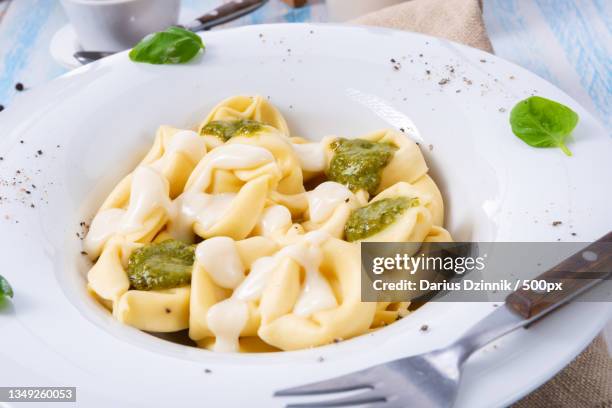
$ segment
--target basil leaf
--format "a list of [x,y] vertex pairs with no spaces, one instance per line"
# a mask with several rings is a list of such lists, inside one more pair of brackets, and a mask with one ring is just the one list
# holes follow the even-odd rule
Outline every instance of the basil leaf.
[[514,134],[526,143],[534,147],[559,147],[566,155],[571,156],[572,154],[565,144],[567,139],[579,121],[579,116],[572,110],[568,107],[557,102],[538,96],[533,96],[517,103],[510,113],[510,123]]
[[179,64],[188,62],[196,56],[205,46],[201,38],[196,34],[188,30],[177,27],[171,27],[163,31],[148,35],[142,40],[130,51],[129,56],[132,61],[154,64]]
[[4,277],[0,275],[0,300],[4,297],[8,297],[12,298],[13,296],[13,290],[9,283],[8,282]]

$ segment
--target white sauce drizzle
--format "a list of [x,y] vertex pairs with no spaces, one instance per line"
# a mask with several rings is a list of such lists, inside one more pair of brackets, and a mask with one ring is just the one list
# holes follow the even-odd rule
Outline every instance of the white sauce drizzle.
[[151,211],[157,208],[162,208],[171,216],[174,212],[168,193],[169,189],[168,182],[164,176],[160,173],[173,154],[180,153],[185,154],[194,162],[198,162],[206,153],[205,141],[195,132],[186,130],[175,133],[159,159],[149,165],[143,165],[136,168],[132,176],[130,196],[130,201],[127,210],[114,208],[103,211],[97,214],[92,222],[84,243],[84,248],[93,259],[97,258],[107,240],[115,233],[129,233],[141,229],[144,221]]
[[84,241],[84,249],[92,259],[96,259],[100,254],[104,245],[108,240],[119,228],[126,212],[126,210],[117,208],[111,208],[100,212],[96,215],[92,221],[87,235]]
[[173,155],[178,153],[186,155],[193,163],[198,163],[206,153],[206,147],[205,140],[195,132],[190,130],[183,130],[174,134],[166,147],[163,155],[150,166],[160,171],[161,171],[168,161]]
[[248,320],[249,310],[246,302],[232,298],[228,298],[211,306],[207,313],[207,321],[209,329],[214,333],[216,338],[214,346],[214,351],[219,352],[235,352],[239,351],[239,337]]
[[274,205],[264,209],[264,210],[258,223],[257,228],[263,237],[271,237],[279,233],[285,233],[292,225],[292,219],[291,214],[287,207],[280,205]]
[[300,163],[301,169],[312,172],[319,172],[324,171],[327,163],[327,160],[324,147],[322,143],[305,143],[301,144],[295,143],[292,145]]
[[212,306],[209,310],[207,316],[208,325],[216,338],[214,351],[238,351],[239,337],[247,322],[249,311],[247,302],[260,299],[270,276],[282,259],[289,257],[301,266],[305,271],[305,281],[300,295],[292,312],[298,316],[307,317],[319,311],[329,309],[337,306],[337,301],[329,284],[319,271],[322,260],[321,244],[330,236],[326,233],[321,231],[314,231],[307,234],[297,243],[285,247],[272,256],[260,258],[254,262],[248,275],[236,288],[231,297]]
[[[215,169],[247,170],[265,164],[275,162],[274,156],[268,150],[256,146],[237,144],[223,145],[206,154],[204,142],[195,132],[183,131],[176,134],[162,157],[150,165],[139,166],[133,173],[128,209],[110,209],[99,213],[94,219],[84,245],[95,255],[114,232],[127,233],[138,230],[152,211],[162,208],[170,218],[169,230],[179,239],[193,236],[192,225],[198,221],[205,229],[211,227],[225,215],[235,197],[235,193],[211,194],[204,193],[212,181],[212,174]],[[304,269],[305,277],[302,290],[293,310],[296,315],[307,317],[319,311],[337,307],[337,302],[329,284],[320,272],[322,257],[321,245],[330,235],[321,231],[313,231],[298,238],[297,242],[285,247],[272,256],[261,258],[254,262],[247,277],[233,240],[226,237],[211,238],[198,245],[196,252],[196,261],[202,265],[215,283],[222,287],[235,290],[231,297],[212,306],[207,313],[208,326],[216,338],[214,351],[229,352],[238,351],[240,335],[248,321],[249,313],[248,301],[259,300],[270,276],[282,259],[289,257]],[[169,183],[160,172],[171,155],[178,152],[185,153],[191,160],[198,161],[205,156],[195,169],[197,176],[189,188],[172,203],[169,197]],[[337,206],[353,195],[349,190],[337,183],[329,182],[319,186],[307,196],[312,220],[316,222],[328,218]],[[292,225],[291,214],[285,206],[277,205],[267,208],[259,222],[264,235],[288,231]],[[311,171],[322,171],[325,167],[325,153],[321,144],[310,143],[295,146],[303,169]]]
[[167,213],[171,210],[171,203],[168,195],[169,189],[167,180],[159,173],[150,166],[138,166],[133,174],[130,195],[130,201],[127,209],[112,208],[98,213],[93,220],[83,246],[93,260],[99,255],[103,247],[110,237],[117,233],[127,234],[140,230],[146,218],[154,209],[161,208]]
[[320,223],[328,219],[337,207],[343,203],[347,202],[353,198],[354,194],[344,185],[331,181],[327,181],[319,185],[313,190],[306,193],[308,201],[309,207],[310,220],[316,223]]
[[223,169],[246,170],[264,164],[275,162],[274,156],[266,149],[256,146],[236,144],[234,145],[223,145],[213,150],[205,156],[193,172],[197,175],[195,181],[174,201],[174,209],[168,227],[169,233],[179,239],[190,241],[193,237],[193,224],[197,222],[205,229],[211,228],[222,218],[229,209],[236,195],[235,193],[208,194],[204,192],[209,186],[212,180],[212,174],[215,169]]
[[202,161],[198,166],[202,166],[201,170],[197,168],[193,172],[198,172],[196,178],[189,188],[189,191],[193,191],[204,192],[210,184],[212,177],[212,173],[214,169],[222,169],[245,170],[275,161],[274,157],[270,151],[261,147],[241,144],[230,144],[221,146],[211,151]]
[[233,296],[238,299],[247,301],[256,300],[260,298],[270,275],[278,263],[278,259],[274,255],[257,259],[252,265],[250,272],[242,283],[238,287],[234,293]]
[[197,246],[195,254],[196,260],[206,271],[214,282],[221,287],[229,289],[234,289],[245,279],[245,269],[242,263],[233,239],[226,237],[213,237],[204,241]]
[[157,171],[151,167],[145,165],[137,167],[133,174],[130,195],[130,201],[125,215],[118,232],[127,233],[135,231],[141,228],[147,216],[154,210],[158,208],[162,208],[166,211],[170,209],[169,186],[168,181]]
[[186,195],[183,204],[183,210],[184,214],[189,215],[193,214],[195,220],[196,220],[206,229],[210,228],[223,217],[231,205],[232,201],[236,197],[236,193],[223,193],[212,195],[201,193]]

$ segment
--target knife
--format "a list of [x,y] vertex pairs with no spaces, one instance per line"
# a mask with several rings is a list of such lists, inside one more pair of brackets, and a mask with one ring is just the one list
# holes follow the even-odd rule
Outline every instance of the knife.
[[[234,0],[218,7],[212,10],[190,22],[184,25],[176,25],[179,27],[195,32],[207,30],[246,15],[264,5],[269,0]],[[97,51],[78,51],[73,54],[74,58],[84,65],[105,57],[115,54],[115,52]]]

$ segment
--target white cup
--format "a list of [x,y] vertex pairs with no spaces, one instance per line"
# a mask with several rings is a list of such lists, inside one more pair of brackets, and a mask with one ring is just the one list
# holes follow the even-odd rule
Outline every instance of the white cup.
[[398,4],[407,0],[327,0],[327,4],[328,14],[330,21],[339,22],[344,22],[371,12],[393,5]]
[[145,36],[150,33],[162,30],[177,23],[180,7],[180,0],[61,0],[62,5],[69,19],[77,34],[81,46],[86,50],[111,51],[120,51],[132,47]]

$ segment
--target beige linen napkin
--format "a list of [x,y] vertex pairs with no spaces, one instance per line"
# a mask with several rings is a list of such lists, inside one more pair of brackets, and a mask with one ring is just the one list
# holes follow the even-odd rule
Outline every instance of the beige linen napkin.
[[486,32],[482,16],[481,0],[412,0],[371,13],[352,21],[357,24],[372,25],[418,32],[444,38],[487,51],[492,53],[492,47]]
[[600,335],[562,371],[535,391],[514,405],[514,408],[547,408],[551,407],[592,408],[612,408],[612,359],[609,354],[604,336]]
[[[487,51],[492,53],[492,47],[487,35],[482,15],[482,5],[480,0],[413,0],[370,13],[351,22],[358,24],[371,25],[418,32],[448,39]],[[612,359],[608,352],[605,341],[600,334],[591,345],[563,370],[548,382],[516,404],[514,408],[547,408],[551,407],[592,408],[612,408]]]

